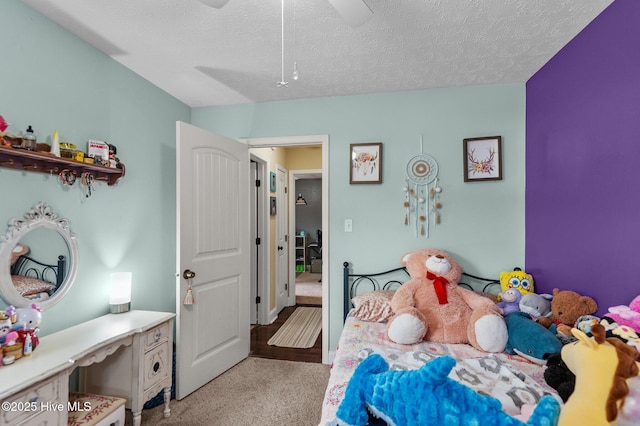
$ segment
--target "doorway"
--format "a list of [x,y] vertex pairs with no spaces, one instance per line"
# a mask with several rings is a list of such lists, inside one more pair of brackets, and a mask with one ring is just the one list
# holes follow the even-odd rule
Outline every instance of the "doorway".
[[[322,207],[322,229],[328,230],[329,217],[328,170],[328,135],[294,137],[245,139],[249,148],[296,147],[304,147],[315,146],[321,149],[322,165],[320,172],[322,179],[321,189]],[[275,322],[278,312],[272,312],[270,307],[275,306],[275,290],[270,284],[270,277],[274,274],[263,265],[274,265],[271,259],[276,255],[270,253],[269,247],[274,246],[273,236],[268,231],[262,240],[264,248],[260,255],[262,262],[258,260],[257,265],[263,264],[262,272],[258,272],[263,277],[258,279],[258,296],[263,301],[258,308],[258,319],[260,324],[266,325]],[[322,363],[329,363],[328,347],[329,333],[328,305],[329,301],[329,280],[328,271],[329,265],[327,248],[329,241],[329,235],[327,231],[323,235],[324,259],[321,266],[322,274]],[[293,233],[289,232],[290,237],[288,239],[290,259],[295,251],[295,228]],[[275,170],[275,164],[271,165],[267,159],[265,163],[266,174],[261,174],[263,182],[269,182],[268,170]],[[270,191],[267,183],[261,192],[265,207],[268,206]],[[289,207],[293,209],[294,196],[291,188]],[[293,295],[292,304],[295,304],[295,295]],[[262,155],[254,153],[256,159]]]
[[295,266],[290,270],[293,274],[290,279],[293,284],[292,296],[290,303],[300,305],[322,306],[322,257],[323,239],[321,190],[322,186],[322,169],[314,170],[291,170],[289,176],[289,187],[293,188],[292,195],[295,199],[290,215],[290,234],[295,235],[295,251],[292,262]]

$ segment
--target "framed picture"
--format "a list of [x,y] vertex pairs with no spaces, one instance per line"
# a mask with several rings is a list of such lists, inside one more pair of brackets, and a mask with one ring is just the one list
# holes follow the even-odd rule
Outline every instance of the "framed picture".
[[378,184],[382,183],[382,143],[363,143],[359,144],[350,144],[350,184]]
[[276,197],[272,197],[274,196],[270,197],[270,210],[269,208],[270,214],[271,216],[275,216],[277,212],[276,205],[277,207],[277,201]]
[[270,191],[272,192],[276,192],[276,175],[274,172],[270,172]]
[[463,140],[463,158],[464,182],[470,182],[481,181],[502,180],[501,141],[501,136],[493,136],[489,137],[468,138]]

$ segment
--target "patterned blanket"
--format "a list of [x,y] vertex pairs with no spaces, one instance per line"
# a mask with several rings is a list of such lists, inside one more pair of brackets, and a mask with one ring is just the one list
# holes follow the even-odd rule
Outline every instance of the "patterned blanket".
[[501,402],[505,412],[512,415],[520,415],[522,404],[535,404],[544,395],[552,395],[561,403],[561,399],[554,390],[546,384],[543,374],[546,367],[532,363],[522,358],[505,353],[493,354],[479,351],[467,344],[443,344],[431,342],[423,342],[413,345],[402,345],[391,342],[387,339],[385,330],[386,324],[362,321],[352,317],[348,317],[343,330],[332,366],[331,375],[325,395],[320,426],[332,423],[350,377],[358,364],[373,352],[384,357],[391,369],[397,370],[418,368],[431,359],[445,355],[453,356],[458,361],[449,377],[462,383],[481,393],[495,397]]

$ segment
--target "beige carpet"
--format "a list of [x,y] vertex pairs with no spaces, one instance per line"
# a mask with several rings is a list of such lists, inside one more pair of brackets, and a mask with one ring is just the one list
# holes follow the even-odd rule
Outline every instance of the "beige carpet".
[[296,294],[296,304],[305,304],[322,305],[322,283],[318,281],[322,278],[322,274],[318,273],[311,273],[306,271],[296,276],[295,290]]
[[293,313],[268,341],[267,344],[280,347],[301,348],[309,348],[313,347],[322,329],[322,309],[314,307],[297,307]]
[[[163,405],[142,412],[142,424],[155,426],[170,425],[193,426],[271,426],[294,425],[298,426],[317,425],[321,417],[321,409],[330,369],[328,365],[321,364],[275,360],[250,357],[182,400],[171,400],[171,415],[168,419],[163,418]],[[126,425],[131,425],[131,412],[127,411]]]

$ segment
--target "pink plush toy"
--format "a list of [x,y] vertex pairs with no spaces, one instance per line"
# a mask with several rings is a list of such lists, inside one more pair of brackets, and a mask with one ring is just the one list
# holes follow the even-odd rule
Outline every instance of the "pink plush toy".
[[609,313],[605,315],[610,318],[620,325],[625,325],[633,328],[636,332],[640,333],[640,296],[636,296],[632,301],[629,306],[623,305],[614,306],[608,309]]
[[498,307],[492,300],[457,285],[463,271],[462,267],[446,252],[436,249],[422,249],[404,256],[401,262],[408,270],[412,279],[400,287],[394,294],[391,304],[394,315],[388,323],[387,332],[389,339],[399,344],[414,344],[424,339],[442,343],[469,343],[478,349],[488,352],[503,352],[508,338],[506,325]]

